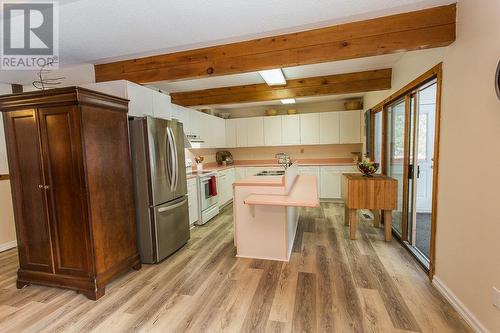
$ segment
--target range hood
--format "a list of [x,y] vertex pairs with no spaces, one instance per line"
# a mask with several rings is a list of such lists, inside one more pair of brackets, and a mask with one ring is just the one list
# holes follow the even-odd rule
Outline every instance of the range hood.
[[198,144],[205,143],[205,139],[204,141],[198,134],[186,134],[187,139],[192,143],[196,143]]

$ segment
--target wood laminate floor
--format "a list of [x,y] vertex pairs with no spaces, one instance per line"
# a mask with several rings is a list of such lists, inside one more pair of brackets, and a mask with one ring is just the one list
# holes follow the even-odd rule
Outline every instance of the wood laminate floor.
[[290,263],[235,258],[233,240],[232,209],[227,209],[208,225],[194,229],[189,244],[159,265],[144,265],[140,271],[129,273],[108,286],[104,297],[95,303],[72,291],[33,285],[21,290],[16,290],[15,281],[18,264],[16,249],[0,253],[0,332],[148,332],[397,332],[472,332],[461,318],[430,284],[426,276],[410,256],[396,241],[384,243],[382,229],[375,229],[366,221],[360,221],[356,241],[349,241],[348,231],[343,222],[343,204],[326,203],[319,209],[301,209],[299,227]]

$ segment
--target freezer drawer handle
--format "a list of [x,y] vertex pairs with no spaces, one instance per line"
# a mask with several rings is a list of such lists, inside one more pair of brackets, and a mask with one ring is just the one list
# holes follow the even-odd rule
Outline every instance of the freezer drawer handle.
[[160,213],[170,211],[181,206],[185,204],[187,200],[187,198],[185,198],[185,199],[178,203],[171,206],[159,208],[158,211]]

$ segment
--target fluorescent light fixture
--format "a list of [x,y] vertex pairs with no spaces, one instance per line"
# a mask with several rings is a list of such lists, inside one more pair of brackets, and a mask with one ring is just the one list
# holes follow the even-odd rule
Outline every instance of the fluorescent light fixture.
[[281,99],[281,103],[284,104],[293,104],[297,101],[293,98],[289,98],[287,99]]
[[261,76],[269,86],[282,85],[286,85],[286,80],[281,69],[277,68],[279,69],[273,69],[269,70],[259,71],[259,73]]

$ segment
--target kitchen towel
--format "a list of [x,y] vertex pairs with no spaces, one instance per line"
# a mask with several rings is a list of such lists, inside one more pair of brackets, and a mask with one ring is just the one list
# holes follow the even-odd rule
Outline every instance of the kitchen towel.
[[211,196],[216,196],[217,194],[216,176],[212,176],[210,179],[209,184],[209,192]]

